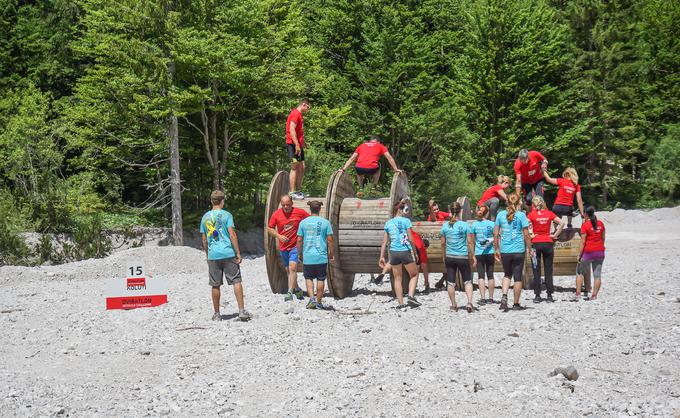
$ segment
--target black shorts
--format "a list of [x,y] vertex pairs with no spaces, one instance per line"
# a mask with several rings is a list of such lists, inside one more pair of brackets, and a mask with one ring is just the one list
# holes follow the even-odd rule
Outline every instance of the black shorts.
[[574,210],[574,206],[560,205],[557,204],[553,206],[552,211],[554,213],[559,217],[568,216],[572,216]]
[[326,279],[327,275],[327,264],[326,263],[322,264],[312,264],[308,265],[303,263],[303,275],[306,280],[312,280],[316,279],[322,281]]
[[389,262],[392,266],[402,264],[409,264],[414,263],[413,257],[410,251],[390,251]]
[[514,282],[522,281],[525,257],[525,253],[501,253],[501,260],[503,268],[504,273],[504,277],[513,278]]
[[472,276],[470,264],[468,258],[461,258],[445,257],[445,264],[447,276],[447,282],[451,283],[455,283],[458,270],[460,271],[463,282],[467,282],[472,280]]
[[368,168],[356,167],[355,165],[355,168],[356,174],[361,175],[373,175],[379,171],[381,167],[373,168]]
[[484,280],[486,273],[486,278],[489,280],[494,280],[494,265],[495,263],[494,254],[484,254],[480,255],[476,255],[478,278],[480,280]]
[[304,155],[304,148],[300,148],[300,155],[298,156],[295,155],[295,145],[293,144],[286,144],[286,146],[288,157],[291,161],[293,163],[299,162],[303,162],[305,158]]

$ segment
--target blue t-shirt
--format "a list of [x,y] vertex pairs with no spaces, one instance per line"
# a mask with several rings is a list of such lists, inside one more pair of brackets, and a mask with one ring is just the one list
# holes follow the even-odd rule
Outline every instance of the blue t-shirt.
[[470,228],[475,237],[475,255],[480,255],[493,254],[494,252],[493,238],[494,222],[487,219],[486,220],[474,221]]
[[456,221],[452,226],[449,222],[445,222],[442,226],[440,233],[446,239],[446,256],[468,256],[467,239],[468,234],[471,233],[467,223],[462,221]]
[[206,235],[208,243],[208,260],[233,259],[236,255],[232,245],[228,230],[230,228],[234,228],[233,216],[228,212],[224,210],[210,210],[202,218],[200,226],[200,232]]
[[507,210],[498,212],[495,224],[500,227],[500,253],[522,253],[526,251],[523,233],[523,228],[528,228],[529,222],[525,213],[520,211],[516,211],[512,222],[508,222],[507,217]]
[[313,215],[302,220],[299,224],[297,236],[303,238],[303,261],[305,265],[309,265],[324,264],[328,263],[328,252],[327,237],[333,234],[332,228],[329,221],[318,216]]
[[411,221],[407,218],[399,216],[400,217],[395,217],[389,220],[385,223],[384,230],[389,234],[390,242],[390,251],[410,251],[411,248],[407,230],[412,227]]

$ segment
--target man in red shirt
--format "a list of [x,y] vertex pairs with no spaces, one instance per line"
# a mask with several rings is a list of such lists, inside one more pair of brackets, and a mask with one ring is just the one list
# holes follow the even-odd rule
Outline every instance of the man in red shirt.
[[280,257],[286,269],[288,276],[288,284],[289,290],[284,299],[285,301],[289,301],[293,300],[293,295],[297,296],[298,300],[303,300],[303,291],[298,287],[297,276],[297,264],[299,260],[297,248],[297,233],[300,221],[309,216],[307,212],[299,208],[293,207],[293,202],[291,196],[285,195],[280,198],[281,208],[277,209],[272,215],[268,223],[267,231],[269,235],[277,238],[279,242]]
[[526,148],[519,151],[518,157],[514,164],[514,169],[516,176],[515,192],[519,195],[521,190],[524,194],[524,201],[527,207],[531,207],[531,201],[534,195],[543,197],[544,187],[544,180],[542,170],[542,166],[547,166],[547,161],[541,153],[536,151],[528,151]]
[[288,116],[286,124],[286,145],[288,157],[291,161],[291,169],[289,177],[289,184],[290,196],[294,199],[304,199],[304,195],[301,191],[302,182],[305,170],[304,159],[304,140],[303,115],[308,112],[310,105],[308,99],[302,99],[296,108],[293,108]]
[[381,172],[379,162],[380,158],[384,155],[392,168],[396,173],[400,173],[401,171],[386,147],[380,142],[377,136],[371,135],[365,142],[358,146],[351,156],[339,171],[344,171],[357,159],[355,167],[357,180],[359,187],[363,186],[365,176],[371,176],[371,180],[374,185],[378,184]]
[[451,213],[439,210],[439,205],[431,198],[428,203],[429,209],[428,221],[435,222],[441,222],[446,220],[451,217]]

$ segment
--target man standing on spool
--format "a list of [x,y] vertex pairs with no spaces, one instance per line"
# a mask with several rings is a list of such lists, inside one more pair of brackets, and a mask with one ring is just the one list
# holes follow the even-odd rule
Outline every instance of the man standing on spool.
[[297,246],[297,234],[300,222],[309,216],[307,212],[301,209],[293,207],[293,202],[291,196],[285,195],[280,198],[281,208],[277,209],[272,215],[268,223],[267,233],[271,236],[276,237],[279,241],[280,256],[288,276],[288,291],[284,298],[285,301],[292,301],[294,295],[301,301],[303,298],[303,291],[298,287],[297,276],[298,253]]
[[380,158],[384,155],[393,170],[397,173],[403,172],[398,167],[394,159],[389,152],[387,148],[383,144],[379,142],[379,138],[372,134],[365,142],[358,146],[354,152],[344,165],[339,171],[345,171],[357,159],[355,167],[357,182],[360,189],[363,185],[365,176],[371,176],[371,181],[373,185],[377,185],[379,181],[381,172],[379,162]]
[[299,102],[297,107],[292,109],[287,119],[286,126],[286,141],[287,155],[291,162],[291,170],[289,176],[289,194],[291,198],[301,200],[305,197],[301,190],[302,182],[304,175],[305,168],[304,159],[304,140],[303,115],[308,112],[310,105],[308,99],[304,99]]
[[544,180],[542,171],[542,167],[547,166],[547,160],[540,152],[523,149],[519,151],[518,156],[514,164],[514,169],[516,177],[515,191],[519,197],[523,195],[525,206],[530,209],[532,198],[536,195],[543,197],[544,187]]

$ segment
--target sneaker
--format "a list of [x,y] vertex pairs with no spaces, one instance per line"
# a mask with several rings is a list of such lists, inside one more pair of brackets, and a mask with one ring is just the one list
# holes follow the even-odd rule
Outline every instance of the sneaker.
[[581,295],[579,294],[575,294],[574,299],[571,301],[575,302],[579,302],[581,299]]
[[306,309],[316,309],[318,308],[318,304],[317,303],[314,299],[310,298],[306,306]]
[[397,305],[395,309],[399,310],[404,311],[408,308],[408,305],[406,304],[399,304],[401,305]]
[[450,306],[450,311],[454,312],[458,312],[458,307],[456,306]]
[[383,279],[385,275],[381,273],[382,274],[379,274],[375,277],[374,282],[376,285],[380,285],[383,281]]
[[296,290],[295,288],[294,294],[297,298],[299,300],[303,300],[305,295],[302,289],[298,288]]
[[222,317],[220,313],[214,313],[211,319],[214,321],[221,321],[222,319]]
[[503,297],[501,300],[499,308],[499,310],[506,311],[508,311],[507,297]]
[[289,291],[284,297],[284,301],[286,302],[293,301],[294,297],[292,293]]
[[548,294],[546,300],[547,302],[552,303],[556,301],[554,300],[552,295],[550,294]]
[[597,300],[597,295],[593,295],[588,299],[591,301]]
[[415,299],[415,297],[408,296],[407,301],[408,305],[414,308],[420,307],[422,304]]
[[239,320],[244,322],[249,320],[252,319],[252,316],[248,311],[244,310],[242,311],[240,311],[238,315]]
[[443,289],[445,286],[444,280],[441,280],[437,282],[434,287],[437,289]]
[[477,303],[481,306],[481,305],[485,305],[486,303],[486,299],[479,299]]
[[468,313],[472,313],[474,311],[474,307],[472,305],[468,305],[467,304],[466,309]]
[[514,303],[513,306],[512,310],[524,310],[528,308],[524,307],[517,303]]
[[289,193],[289,196],[294,200],[303,200],[305,199],[305,195],[301,192],[294,191],[294,192]]
[[540,296],[541,295],[536,295],[533,300],[534,303],[540,303],[542,300]]

